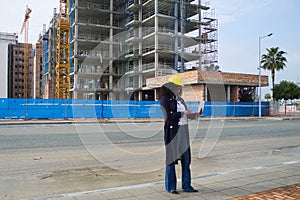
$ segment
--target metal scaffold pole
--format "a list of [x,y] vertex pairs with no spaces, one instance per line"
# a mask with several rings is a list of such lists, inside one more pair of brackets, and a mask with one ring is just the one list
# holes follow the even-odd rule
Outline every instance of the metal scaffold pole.
[[202,52],[201,48],[202,44],[202,29],[201,31],[202,27],[201,24],[202,20],[201,7],[201,0],[198,0],[198,4],[199,10],[198,12],[199,18],[198,18],[200,23],[199,24],[199,35],[200,39],[199,46],[199,70],[202,70]]
[[181,63],[180,72],[184,72],[184,50],[185,46],[184,42],[184,38],[186,30],[186,0],[180,0],[181,13],[180,16],[181,32]]

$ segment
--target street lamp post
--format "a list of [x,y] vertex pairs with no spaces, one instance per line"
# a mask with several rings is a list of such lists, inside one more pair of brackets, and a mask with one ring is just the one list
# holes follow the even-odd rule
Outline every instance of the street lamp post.
[[269,33],[268,35],[260,36],[259,37],[259,68],[258,66],[259,74],[259,117],[261,117],[261,40],[264,38],[269,37],[273,35],[273,33]]

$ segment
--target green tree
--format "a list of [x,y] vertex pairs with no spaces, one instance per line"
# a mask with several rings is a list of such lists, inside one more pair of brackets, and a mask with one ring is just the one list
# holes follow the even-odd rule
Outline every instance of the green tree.
[[[283,70],[286,66],[287,60],[285,56],[283,56],[287,53],[285,51],[279,50],[279,47],[273,47],[269,49],[267,49],[267,53],[262,55],[262,59],[261,61],[262,67],[263,69],[271,71],[272,85],[272,91],[273,89],[274,91],[275,82],[275,72],[281,70]],[[272,95],[274,99],[274,92],[273,90],[273,94]]]
[[280,84],[276,84],[273,90],[273,94],[274,94],[273,98],[277,100],[284,99],[285,105],[285,115],[286,113],[286,101],[288,100],[292,100],[300,98],[300,87],[296,84],[292,82],[285,81],[281,81]]
[[240,102],[253,102],[254,100],[255,87],[240,87],[238,93],[238,95]]
[[264,97],[266,99],[267,99],[268,102],[271,98],[271,97],[270,93],[266,93]]

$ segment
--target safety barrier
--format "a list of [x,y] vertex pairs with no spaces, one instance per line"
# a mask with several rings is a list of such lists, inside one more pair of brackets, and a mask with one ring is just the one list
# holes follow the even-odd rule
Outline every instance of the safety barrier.
[[[93,100],[68,100],[46,99],[12,99],[0,98],[0,119],[56,119],[79,118],[162,118],[162,114],[159,103],[158,101],[115,101]],[[258,102],[206,102],[202,116],[210,117],[211,116],[258,116],[259,112],[259,106]],[[262,102],[261,106],[262,116],[268,115],[269,109],[269,102]],[[187,102],[188,109],[192,110],[194,112],[198,110],[200,103],[198,102]]]

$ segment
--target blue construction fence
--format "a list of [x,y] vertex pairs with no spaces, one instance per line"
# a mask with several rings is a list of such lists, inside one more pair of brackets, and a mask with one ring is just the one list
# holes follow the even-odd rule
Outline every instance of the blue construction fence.
[[[158,101],[115,101],[93,100],[68,100],[46,99],[14,99],[0,98],[0,119],[58,119],[81,118],[162,118],[162,114],[159,103]],[[203,117],[218,116],[259,116],[259,106],[258,102],[205,102]],[[262,116],[265,116],[269,114],[269,102],[262,102],[261,106]],[[195,112],[199,109],[200,102],[186,102],[189,109]]]

